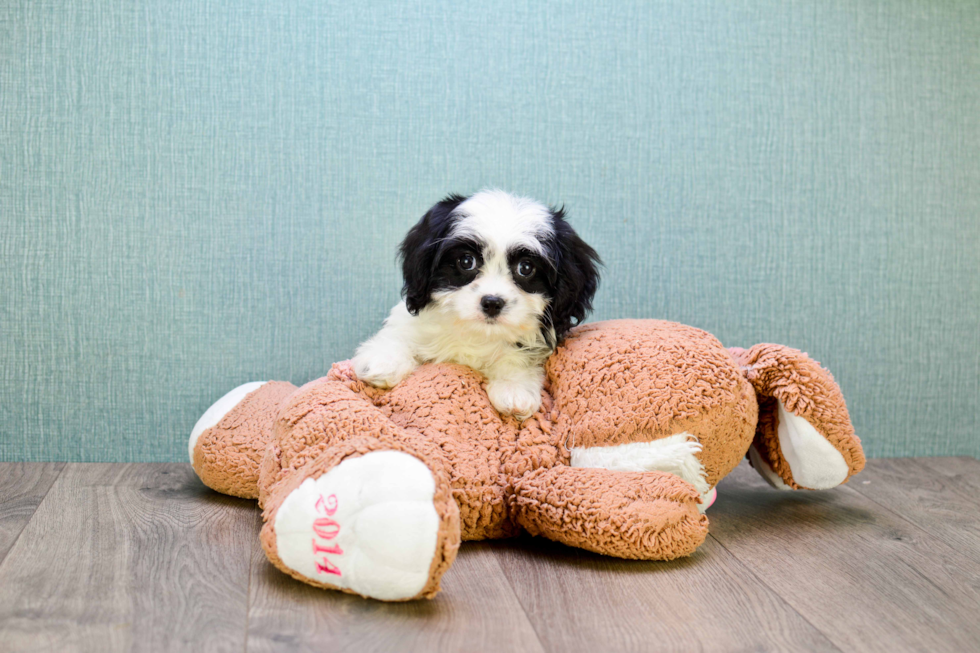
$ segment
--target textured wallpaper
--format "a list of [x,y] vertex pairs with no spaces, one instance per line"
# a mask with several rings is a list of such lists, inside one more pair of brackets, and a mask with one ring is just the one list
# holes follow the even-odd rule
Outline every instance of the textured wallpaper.
[[653,316],[709,329],[729,346],[769,341],[801,348],[830,368],[845,392],[857,431],[872,456],[980,454],[980,4],[974,1],[750,0],[651,2],[302,2],[75,0],[53,3],[7,1],[0,4],[0,460],[184,461],[187,436],[199,415],[225,391],[248,380],[283,379],[301,383],[321,375],[378,327],[400,290],[394,247],[407,228],[442,194],[496,186],[566,206],[572,223],[607,261],[594,319]]

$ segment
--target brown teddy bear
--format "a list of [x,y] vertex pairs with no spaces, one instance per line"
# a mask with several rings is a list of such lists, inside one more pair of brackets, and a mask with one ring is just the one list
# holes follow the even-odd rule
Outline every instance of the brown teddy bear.
[[691,554],[705,539],[709,522],[702,509],[713,498],[715,485],[745,457],[774,486],[785,489],[835,487],[863,468],[864,454],[832,376],[804,353],[775,344],[728,350],[705,331],[660,320],[620,320],[583,325],[574,330],[548,361],[542,408],[524,423],[500,415],[490,406],[483,378],[468,367],[426,364],[391,390],[377,390],[358,381],[349,363],[336,363],[327,376],[298,388],[286,382],[251,383],[237,388],[214,404],[198,422],[190,438],[191,463],[203,482],[219,492],[258,500],[264,509],[261,541],[270,562],[302,582],[383,600],[432,598],[461,541],[508,537],[524,531],[570,545],[621,558],[667,560]]

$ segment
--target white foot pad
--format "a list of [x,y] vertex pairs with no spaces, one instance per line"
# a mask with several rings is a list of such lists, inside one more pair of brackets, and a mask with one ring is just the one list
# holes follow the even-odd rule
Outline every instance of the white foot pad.
[[778,401],[778,438],[781,451],[790,467],[795,482],[803,487],[816,490],[833,488],[841,484],[848,477],[849,467],[841,453],[807,421],[785,409],[783,403]]
[[379,451],[348,459],[317,479],[307,479],[287,497],[278,510],[274,526],[278,556],[290,568],[308,578],[383,600],[408,599],[418,594],[427,582],[437,543],[439,518],[434,506],[435,481],[429,469],[415,457],[401,452]]
[[[802,487],[815,490],[828,489],[838,486],[846,480],[849,472],[849,466],[839,451],[805,419],[794,414],[787,410],[781,401],[777,401],[778,405],[777,413],[778,421],[777,433],[780,450],[790,469],[794,481]],[[775,488],[783,490],[790,489],[767,463],[753,444],[748,453],[753,466],[758,473]]]

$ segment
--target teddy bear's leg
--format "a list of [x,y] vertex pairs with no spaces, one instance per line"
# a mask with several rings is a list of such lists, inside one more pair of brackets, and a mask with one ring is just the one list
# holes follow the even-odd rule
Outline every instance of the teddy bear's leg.
[[699,494],[695,487],[673,474],[662,472],[624,472],[593,468],[555,467],[533,471],[523,477],[516,485],[516,510],[518,523],[530,533],[590,551],[623,558],[654,560],[669,560],[691,554],[706,538],[708,519],[698,511]]
[[569,447],[571,467],[601,468],[616,471],[644,472],[653,471],[668,472],[677,476],[694,486],[701,495],[700,511],[704,512],[714,500],[717,491],[706,480],[705,468],[699,457],[702,447],[695,437],[683,432],[655,440],[600,447]]
[[194,426],[188,444],[192,466],[205,485],[217,491],[235,496],[254,499],[258,497],[259,468],[266,447],[272,436],[273,425],[279,404],[297,388],[289,382],[255,382],[242,385],[230,391],[210,407]]
[[397,601],[433,596],[438,592],[440,578],[452,563],[460,542],[459,510],[452,496],[448,475],[440,470],[439,463],[411,448],[409,444],[384,441],[370,437],[358,437],[335,444],[272,490],[266,498],[261,542],[271,563],[297,579],[321,587],[341,590],[380,600]]
[[854,432],[842,394],[829,372],[802,352],[782,345],[760,344],[748,350],[730,348],[756,392],[759,403],[759,416],[756,435],[748,453],[751,464],[770,484],[780,489],[827,489],[842,484],[863,468],[865,460],[860,441]]

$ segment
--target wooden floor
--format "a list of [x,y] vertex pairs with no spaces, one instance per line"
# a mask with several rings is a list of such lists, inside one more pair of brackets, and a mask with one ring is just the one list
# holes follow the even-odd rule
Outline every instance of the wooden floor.
[[489,543],[465,543],[436,601],[385,604],[308,587],[270,567],[258,545],[259,513],[254,503],[218,495],[203,487],[186,464],[0,464],[0,651],[163,651],[433,651],[701,651],[980,651],[980,462],[972,458],[878,459],[848,485],[828,492],[776,492],[744,464],[720,485],[718,502],[710,509],[711,535],[694,557],[670,563],[620,561],[529,538]]

